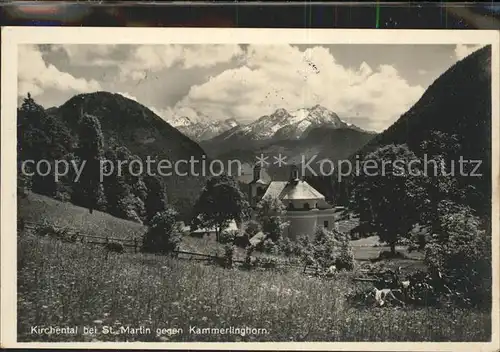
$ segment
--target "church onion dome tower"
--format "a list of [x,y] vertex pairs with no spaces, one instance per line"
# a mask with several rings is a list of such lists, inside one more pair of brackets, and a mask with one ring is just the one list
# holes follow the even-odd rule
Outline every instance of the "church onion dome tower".
[[262,178],[262,168],[260,164],[255,164],[253,171],[253,178],[249,185],[249,198],[251,206],[256,206],[264,194],[266,190],[268,184]]

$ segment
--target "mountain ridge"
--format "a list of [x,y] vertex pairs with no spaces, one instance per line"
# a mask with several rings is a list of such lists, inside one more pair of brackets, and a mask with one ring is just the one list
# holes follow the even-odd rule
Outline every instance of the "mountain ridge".
[[318,104],[311,107],[298,109],[290,112],[284,108],[278,108],[271,114],[262,116],[256,120],[245,125],[238,125],[208,140],[201,141],[201,145],[210,155],[214,157],[223,153],[237,145],[242,149],[249,150],[254,150],[262,147],[272,142],[276,142],[290,140],[299,140],[305,138],[312,129],[323,127],[342,129],[352,129],[362,132],[366,132],[359,127],[341,120],[337,114]]

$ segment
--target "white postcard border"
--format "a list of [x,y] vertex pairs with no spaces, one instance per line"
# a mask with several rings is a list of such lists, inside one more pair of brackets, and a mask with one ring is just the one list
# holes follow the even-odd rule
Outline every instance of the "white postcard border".
[[[1,120],[1,220],[1,324],[0,339],[2,347],[31,348],[111,348],[130,349],[135,348],[158,349],[280,350],[350,350],[369,351],[376,350],[399,351],[407,350],[416,351],[495,351],[500,349],[499,331],[500,327],[499,287],[500,221],[499,195],[500,187],[499,157],[500,77],[500,61],[499,56],[500,32],[491,30],[411,30],[353,29],[286,29],[176,28],[110,28],[88,27],[2,27]],[[474,44],[492,45],[492,186],[493,280],[492,341],[488,343],[380,342],[341,342],[273,343],[140,343],[17,343],[16,284],[17,235],[16,230],[16,127],[18,44],[46,44],[56,44],[214,44],[231,43],[244,44],[248,43],[261,44]]]

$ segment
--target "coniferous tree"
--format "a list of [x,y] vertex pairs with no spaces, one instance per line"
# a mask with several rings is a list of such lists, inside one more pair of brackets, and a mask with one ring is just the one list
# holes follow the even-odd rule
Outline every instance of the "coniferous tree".
[[90,213],[104,202],[102,189],[100,179],[100,169],[104,151],[104,138],[98,118],[88,114],[84,114],[81,118],[79,132],[79,146],[77,149],[77,154],[81,162],[85,164],[79,182],[78,192],[76,192],[77,201],[89,209]]
[[150,176],[146,176],[144,180],[147,188],[147,193],[145,205],[146,211],[147,221],[149,222],[156,214],[156,213],[164,211],[166,209],[167,203],[165,188],[162,180],[160,177]]

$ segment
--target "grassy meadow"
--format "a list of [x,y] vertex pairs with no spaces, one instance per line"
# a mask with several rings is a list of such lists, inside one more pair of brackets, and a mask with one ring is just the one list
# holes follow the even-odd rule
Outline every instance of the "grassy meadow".
[[61,202],[45,196],[29,192],[26,198],[19,199],[18,210],[18,218],[23,218],[26,222],[41,223],[45,220],[50,221],[50,224],[61,227],[67,227],[73,229],[77,229],[87,235],[126,239],[141,238],[146,230],[146,227],[138,223],[117,218],[104,212],[94,211],[90,215],[88,209],[76,206],[68,202]]
[[[172,259],[168,257],[142,254],[110,255],[106,261],[104,251],[98,247],[77,243],[65,243],[49,238],[42,238],[28,234],[20,234],[18,242],[18,341],[484,341],[490,338],[490,313],[470,310],[429,308],[425,309],[401,308],[356,308],[349,306],[345,296],[362,285],[351,281],[353,273],[340,273],[336,279],[327,281],[308,277],[297,271],[245,271],[237,269],[230,270],[204,264]],[[206,327],[248,327],[266,329],[266,333],[245,335],[191,334],[189,326]],[[49,327],[81,327],[77,335],[39,335],[30,333],[32,326]],[[131,328],[149,327],[152,334],[105,334],[103,327],[114,327],[115,331],[127,326]],[[156,335],[157,328],[178,329],[177,333]],[[82,335],[83,326],[96,328],[97,334]]]
[[[26,198],[20,200],[18,216],[28,222],[41,223],[47,220],[53,225],[75,229],[85,234],[96,236],[127,239],[141,239],[147,228],[139,223],[118,218],[103,212],[95,211],[90,215],[88,209],[77,206],[67,202],[61,202],[45,196],[29,192]],[[224,254],[224,246],[215,241],[215,235],[198,238],[185,235],[181,245],[181,250],[220,255]],[[377,257],[380,251],[389,250],[389,247],[381,247],[376,236],[356,240],[352,242],[355,259],[362,261],[367,261]],[[421,255],[417,253],[408,254],[404,247],[398,247],[398,251],[402,252],[409,256],[410,260],[401,259],[393,260],[391,266],[398,265],[416,267],[421,267],[421,263],[412,259],[421,259]],[[235,258],[244,260],[245,250],[241,248],[235,248]],[[349,220],[341,222],[347,231],[358,223]],[[263,257],[274,257],[268,254],[256,252],[252,255]]]

